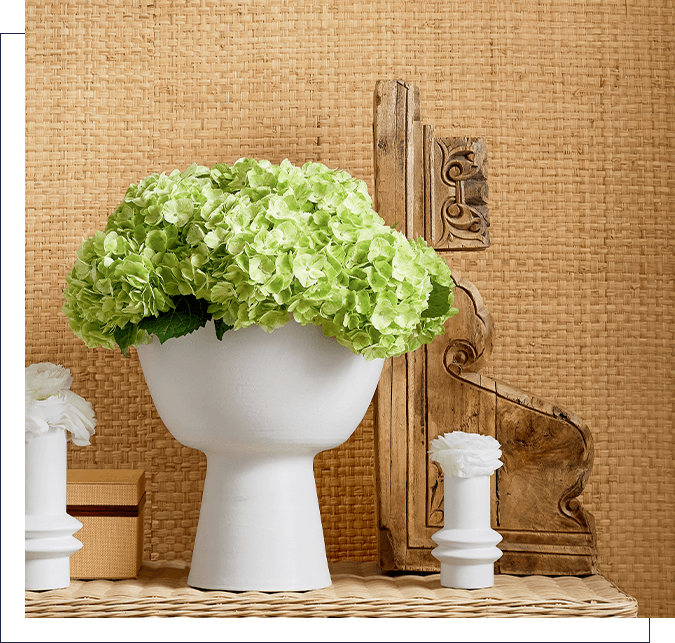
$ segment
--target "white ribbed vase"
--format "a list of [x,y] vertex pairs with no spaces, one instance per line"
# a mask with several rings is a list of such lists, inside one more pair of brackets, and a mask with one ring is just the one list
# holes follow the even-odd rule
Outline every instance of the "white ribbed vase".
[[222,341],[217,340],[213,323],[184,337],[138,346],[138,356],[157,411],[169,431],[181,443],[206,453],[207,470],[188,584],[196,588],[229,590],[296,591],[329,587],[330,581],[312,463],[316,453],[338,446],[350,437],[365,414],[379,379],[384,360],[367,361],[324,335],[321,328],[292,321],[268,334],[257,326],[225,332]]
[[70,556],[82,548],[82,543],[72,535],[82,527],[82,523],[66,513],[67,473],[67,442],[65,429],[52,427],[46,433],[33,437],[25,446],[25,590],[45,590],[69,587],[70,583]]
[[494,562],[500,558],[502,553],[496,546],[503,538],[490,527],[490,505],[491,499],[489,474],[472,477],[452,477],[444,476],[444,528],[431,537],[439,545],[431,552],[441,563],[441,583],[444,587],[471,589],[490,587],[494,584]]

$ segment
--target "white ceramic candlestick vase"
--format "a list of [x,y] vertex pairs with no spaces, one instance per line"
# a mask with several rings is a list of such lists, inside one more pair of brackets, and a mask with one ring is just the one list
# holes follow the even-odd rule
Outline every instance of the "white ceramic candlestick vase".
[[494,563],[503,555],[496,545],[503,539],[491,526],[491,504],[490,475],[501,465],[499,443],[489,436],[452,432],[432,441],[431,458],[440,464],[444,473],[444,528],[431,537],[439,545],[431,552],[441,563],[441,584],[446,587],[468,589],[491,587],[494,583]]
[[313,471],[314,456],[347,440],[363,418],[379,381],[383,360],[366,361],[324,334],[321,328],[292,321],[269,334],[256,326],[225,333],[221,342],[216,337],[213,323],[184,337],[137,347],[143,372],[158,413],[173,436],[183,444],[206,453],[207,471],[188,584],[196,588],[229,590],[296,591],[321,588],[331,585]]
[[441,563],[441,584],[446,587],[470,589],[490,587],[494,584],[494,562],[500,558],[502,553],[496,546],[502,539],[500,535],[490,527],[490,480],[488,475],[468,478],[449,477],[444,479],[444,528],[431,537],[439,546],[431,552]]
[[64,588],[70,586],[70,556],[82,547],[82,543],[72,535],[82,527],[82,523],[66,513],[67,442],[65,429],[51,426],[47,432],[33,437],[25,446],[25,590],[42,590]]

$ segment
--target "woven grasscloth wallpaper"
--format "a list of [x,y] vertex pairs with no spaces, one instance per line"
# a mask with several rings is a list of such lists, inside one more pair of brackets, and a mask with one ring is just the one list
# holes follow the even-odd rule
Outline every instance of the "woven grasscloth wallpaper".
[[[87,348],[72,335],[60,310],[64,279],[82,239],[102,227],[129,185],[150,173],[253,156],[275,162],[316,160],[347,170],[373,186],[372,95],[377,78],[401,78],[420,86],[424,117],[440,134],[482,136],[488,139],[493,246],[485,253],[456,255],[455,266],[478,287],[497,324],[498,336],[488,375],[561,405],[582,416],[595,434],[595,470],[583,498],[597,520],[601,572],[639,600],[642,616],[675,616],[674,354],[675,344],[675,6],[668,0],[337,1],[333,0],[27,0],[26,360],[62,363],[75,375],[74,389],[93,403],[99,422],[93,447],[70,449],[71,467],[143,468],[147,473],[150,509],[146,527],[147,559],[189,559],[196,527],[205,463],[203,456],[174,442],[155,412],[136,358]],[[317,457],[316,470],[329,558],[375,560],[373,422],[371,413],[347,445]]]

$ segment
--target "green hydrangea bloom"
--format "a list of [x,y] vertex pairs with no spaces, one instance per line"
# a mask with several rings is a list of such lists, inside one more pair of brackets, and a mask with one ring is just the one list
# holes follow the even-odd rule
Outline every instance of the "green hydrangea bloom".
[[[83,242],[68,278],[63,309],[74,332],[90,347],[125,348],[150,341],[149,330],[156,319],[166,320],[184,310],[216,320],[219,336],[229,328],[238,329],[255,324],[270,332],[293,318],[302,324],[321,325],[325,334],[368,360],[398,355],[418,348],[443,332],[444,321],[458,311],[453,306],[453,283],[448,265],[421,239],[408,240],[374,213],[366,185],[343,171],[334,171],[315,161],[298,168],[286,160],[277,166],[265,161],[243,158],[231,166],[219,164],[210,169],[194,164],[182,172],[149,176],[127,189],[124,199],[109,218],[106,228]],[[189,324],[173,336],[194,330]],[[170,324],[164,325],[167,336],[171,336]],[[190,306],[196,299],[204,305]]]

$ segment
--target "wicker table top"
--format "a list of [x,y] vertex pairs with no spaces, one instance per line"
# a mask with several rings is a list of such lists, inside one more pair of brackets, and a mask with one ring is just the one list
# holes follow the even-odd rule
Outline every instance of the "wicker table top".
[[441,587],[439,574],[386,576],[378,573],[375,563],[348,562],[330,564],[333,586],[319,590],[275,593],[211,591],[198,590],[187,586],[188,564],[180,562],[145,563],[137,579],[110,581],[72,581],[68,589],[38,592],[26,591],[26,617],[254,617],[267,616],[290,617],[503,617],[528,616],[567,617],[637,616],[637,602],[600,575],[585,577],[557,577],[496,575],[494,587],[477,590],[458,590]]

